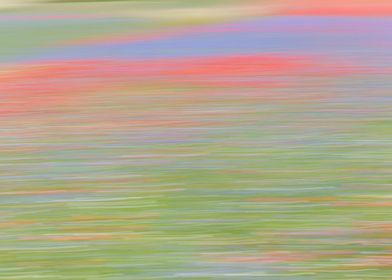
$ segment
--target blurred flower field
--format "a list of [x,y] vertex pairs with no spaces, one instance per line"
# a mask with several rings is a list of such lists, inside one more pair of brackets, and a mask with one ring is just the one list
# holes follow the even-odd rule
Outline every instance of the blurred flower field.
[[72,1],[0,0],[0,279],[145,280],[154,279],[235,280],[363,280],[392,279],[392,109],[392,1],[338,0],[242,0]]

